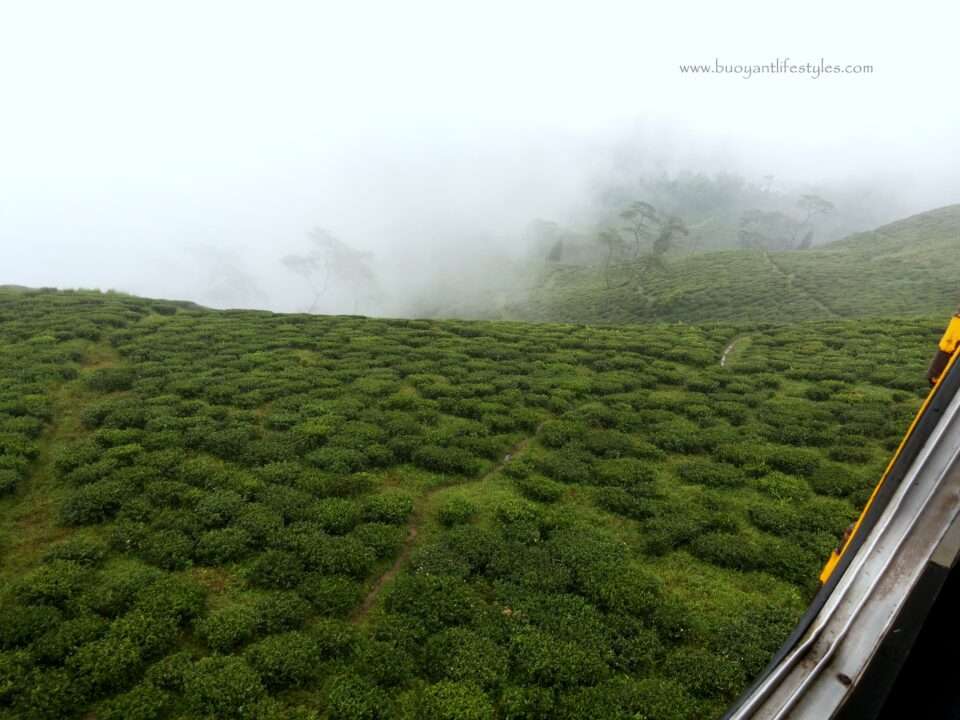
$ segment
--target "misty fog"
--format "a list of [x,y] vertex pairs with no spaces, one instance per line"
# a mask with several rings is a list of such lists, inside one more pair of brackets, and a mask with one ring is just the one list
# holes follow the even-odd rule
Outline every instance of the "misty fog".
[[[788,214],[802,193],[815,193],[837,207],[814,240],[817,244],[960,199],[960,110],[954,70],[946,60],[960,12],[952,2],[914,2],[909,16],[877,4],[812,2],[790,12],[762,3],[675,3],[646,7],[638,3],[525,4],[371,3],[207,3],[37,2],[4,5],[0,12],[0,284],[113,289],[149,296],[192,300],[210,306],[399,316],[456,314],[462,296],[502,293],[524,286],[523,264],[543,260],[530,223],[547,220],[584,239],[632,200],[649,200],[659,183],[723,180],[745,188],[742,211],[760,196]],[[873,64],[870,75],[819,77],[687,75],[679,63],[764,63],[787,58]],[[340,252],[350,270],[345,281],[320,281],[328,252]]]

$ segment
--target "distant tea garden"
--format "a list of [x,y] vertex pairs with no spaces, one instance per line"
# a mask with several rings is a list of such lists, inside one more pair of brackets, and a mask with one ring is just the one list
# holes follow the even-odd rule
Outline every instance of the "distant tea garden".
[[926,391],[923,371],[943,327],[943,318],[747,325],[732,323],[618,326],[395,320],[224,311],[108,293],[0,290],[0,720],[214,718],[369,720],[695,719],[720,717],[786,637],[816,589],[819,569],[866,499]]

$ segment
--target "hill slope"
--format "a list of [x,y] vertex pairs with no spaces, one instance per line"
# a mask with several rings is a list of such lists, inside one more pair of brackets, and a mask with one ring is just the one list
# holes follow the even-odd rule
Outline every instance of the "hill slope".
[[528,296],[505,306],[500,313],[503,317],[543,321],[596,322],[632,322],[658,320],[706,321],[711,320],[786,321],[848,317],[950,314],[960,297],[960,204],[917,215],[813,250],[776,252],[732,251],[693,255],[673,262],[660,269],[646,270],[636,265],[620,266],[611,273],[609,284],[602,268],[562,267],[549,271]]
[[[923,369],[943,321],[811,323],[788,327],[738,325],[598,327],[492,322],[395,321],[214,311],[111,294],[0,292],[0,718],[136,717],[367,718],[706,718],[719,716],[791,629],[813,590],[818,569],[865,497],[923,394]],[[742,339],[721,368],[720,355],[735,335]]]

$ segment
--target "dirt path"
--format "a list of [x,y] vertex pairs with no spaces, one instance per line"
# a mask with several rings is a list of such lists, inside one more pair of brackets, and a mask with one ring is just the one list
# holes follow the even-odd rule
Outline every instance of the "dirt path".
[[[63,498],[64,487],[56,480],[53,468],[56,450],[60,444],[80,436],[83,431],[80,420],[80,412],[93,395],[84,387],[82,379],[74,379],[63,383],[51,390],[48,396],[53,406],[53,417],[38,440],[38,454],[31,467],[29,476],[11,499],[6,501],[0,519],[0,584],[20,575],[37,562],[48,546],[69,536],[74,531],[57,524],[56,511]],[[111,347],[97,343],[88,349],[80,366],[82,370],[110,367],[119,362],[119,357]]]
[[540,428],[539,425],[533,435],[524,438],[510,448],[501,460],[491,469],[479,478],[459,483],[440,485],[429,490],[418,499],[402,549],[395,561],[375,582],[358,608],[351,617],[351,622],[358,624],[364,621],[370,614],[385,587],[392,582],[408,560],[413,550],[417,536],[424,520],[425,508],[429,500],[437,493],[452,487],[459,487],[483,482],[502,470],[504,466],[525,450]]
[[738,336],[733,338],[725,348],[722,353],[719,363],[721,367],[726,367],[729,354],[732,352],[737,343],[745,339],[748,336]]
[[821,311],[830,318],[837,318],[841,316],[834,311],[814,295],[801,286],[794,283],[794,274],[786,272],[775,262],[766,250],[763,253],[765,259],[775,273],[781,275],[785,280],[789,288],[795,289],[804,295]]

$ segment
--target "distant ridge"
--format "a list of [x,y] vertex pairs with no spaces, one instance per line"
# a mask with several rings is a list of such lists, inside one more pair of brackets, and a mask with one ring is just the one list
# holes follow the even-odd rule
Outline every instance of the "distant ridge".
[[662,269],[645,271],[638,266],[620,266],[608,286],[601,267],[561,266],[548,272],[525,299],[505,305],[498,316],[524,320],[611,323],[659,321],[775,321],[939,314],[952,312],[960,299],[960,203],[925,212],[811,250],[770,252],[755,250],[738,250],[698,254],[674,261]]

